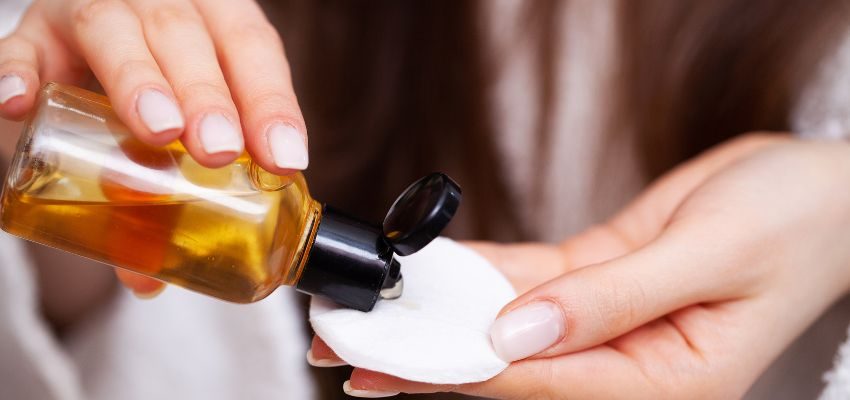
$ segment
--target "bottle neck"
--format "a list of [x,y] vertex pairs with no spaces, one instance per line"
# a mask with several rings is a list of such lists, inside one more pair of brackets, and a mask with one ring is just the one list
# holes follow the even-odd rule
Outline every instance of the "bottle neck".
[[384,240],[382,228],[353,218],[330,207],[324,206],[321,211],[322,216],[315,233],[312,245],[306,254],[306,261],[295,288],[307,294],[326,297],[343,306],[362,311],[370,311],[381,297],[383,289],[389,289],[386,296],[397,297],[392,289],[401,290],[395,283],[402,278],[397,264],[394,259],[394,252]]
[[300,230],[301,236],[297,247],[297,251],[287,268],[284,268],[284,274],[281,280],[281,285],[295,286],[301,277],[306,265],[315,240],[318,229],[322,219],[322,205],[316,201],[311,199],[307,205],[302,227]]

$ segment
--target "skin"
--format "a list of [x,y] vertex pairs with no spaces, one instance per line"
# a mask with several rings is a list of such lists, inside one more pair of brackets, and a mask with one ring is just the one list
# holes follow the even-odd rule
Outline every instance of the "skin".
[[[152,145],[163,145],[179,139],[199,163],[208,167],[221,167],[237,159],[236,151],[208,154],[201,148],[198,130],[201,118],[210,114],[223,114],[243,134],[246,148],[256,162],[268,171],[282,175],[295,171],[276,167],[266,137],[267,128],[279,122],[298,129],[306,143],[306,127],[292,85],[289,67],[280,37],[257,4],[250,0],[36,0],[27,11],[16,31],[0,41],[0,76],[13,74],[23,78],[27,92],[0,105],[0,117],[11,120],[22,120],[32,108],[39,88],[44,83],[53,81],[85,86],[94,76],[110,98],[118,116],[140,140]],[[136,100],[145,89],[155,89],[178,104],[185,122],[184,128],[155,133],[150,132],[139,116]],[[140,278],[129,272],[119,272],[117,276],[144,297],[162,289],[162,283]]]
[[[561,308],[568,329],[555,345],[527,359],[514,362],[507,370],[487,382],[449,387],[416,383],[356,368],[350,382],[355,389],[417,393],[447,391],[499,398],[739,398],[771,361],[830,304],[847,292],[850,281],[850,247],[842,242],[850,233],[850,146],[842,143],[803,142],[786,136],[752,134],[714,148],[661,178],[615,217],[557,245],[469,243],[502,270],[522,295],[503,309],[502,314],[530,302],[549,301]],[[198,147],[197,122],[205,113],[222,112],[240,125],[248,150],[262,167],[276,173],[290,173],[275,167],[262,134],[274,122],[288,123],[306,132],[290,80],[282,43],[257,6],[249,0],[37,0],[29,10],[17,32],[0,42],[0,76],[14,72],[26,81],[27,93],[0,106],[0,116],[18,121],[30,110],[39,84],[51,80],[81,84],[93,73],[115,103],[117,113],[140,139],[156,146],[180,139],[201,164],[213,167],[230,163],[238,154],[206,154]],[[133,101],[144,88],[156,88],[179,103],[187,129],[152,135],[141,122]],[[119,278],[140,296],[151,296],[163,289],[162,283],[128,272],[119,272]],[[316,337],[312,350],[315,359],[337,359],[333,352]]]
[[[222,113],[242,130],[248,151],[265,170],[281,174],[294,172],[276,167],[265,139],[266,128],[276,122],[292,125],[303,133],[306,129],[293,89],[282,41],[257,4],[247,0],[38,0],[29,8],[17,30],[0,42],[0,76],[15,74],[24,79],[27,93],[0,105],[0,117],[20,121],[32,107],[40,84],[51,81],[82,85],[88,82],[93,74],[111,100],[117,114],[139,139],[153,145],[162,145],[180,139],[198,162],[209,167],[221,167],[231,162],[238,156],[235,152],[207,154],[200,147],[197,130],[199,121],[205,114]],[[155,89],[178,103],[186,122],[185,127],[155,134],[148,130],[137,111],[136,100],[143,89]]]
[[[555,398],[739,398],[777,355],[850,287],[850,247],[843,243],[850,231],[850,191],[845,183],[850,177],[850,144],[804,142],[785,136],[750,135],[715,148],[663,177],[610,221],[554,246],[537,244],[500,245],[477,243],[470,244],[507,275],[522,295],[503,309],[502,314],[530,302],[549,301],[561,307],[568,330],[556,344],[532,357],[512,363],[503,373],[486,382],[455,386],[437,386],[413,382],[358,368],[350,375],[353,389],[415,393],[450,391],[495,398],[524,399]],[[319,338],[314,338],[312,352],[314,359],[339,360]]]

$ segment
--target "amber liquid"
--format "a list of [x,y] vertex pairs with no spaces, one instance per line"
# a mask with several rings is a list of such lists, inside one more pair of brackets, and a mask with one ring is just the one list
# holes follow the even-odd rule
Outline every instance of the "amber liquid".
[[[309,197],[302,175],[296,175],[279,190],[247,190],[253,186],[248,168],[253,165],[245,155],[229,167],[208,170],[196,164],[178,143],[163,149],[149,148],[131,139],[121,141],[122,156],[138,162],[138,166],[123,172],[119,169],[102,168],[92,174],[82,174],[78,171],[91,170],[92,158],[69,154],[54,155],[48,159],[30,158],[25,137],[3,193],[1,227],[10,233],[30,240],[153,277],[222,299],[240,303],[256,301],[268,295],[280,285],[296,284],[320,211],[318,204]],[[157,173],[175,177],[169,183],[176,189],[170,192],[141,181],[145,173]]]

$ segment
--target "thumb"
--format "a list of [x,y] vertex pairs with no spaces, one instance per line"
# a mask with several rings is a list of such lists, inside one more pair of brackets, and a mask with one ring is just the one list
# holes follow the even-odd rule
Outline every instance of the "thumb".
[[723,251],[701,243],[685,234],[666,233],[653,242],[634,252],[616,259],[568,272],[529,291],[506,306],[491,328],[491,338],[497,354],[506,361],[514,361],[533,356],[546,357],[578,351],[606,342],[673,311],[697,303],[717,300],[714,296],[721,295],[724,289],[717,287],[709,263],[729,261],[715,257]]

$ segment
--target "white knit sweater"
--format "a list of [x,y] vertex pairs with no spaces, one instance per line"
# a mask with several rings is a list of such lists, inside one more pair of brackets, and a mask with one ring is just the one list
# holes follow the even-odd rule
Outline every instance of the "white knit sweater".
[[[795,131],[804,137],[819,138],[830,138],[842,140],[850,139],[850,34],[848,34],[842,45],[831,58],[822,64],[820,75],[809,87],[797,108],[795,116]],[[833,369],[824,375],[826,387],[819,397],[824,400],[850,399],[850,341],[844,341],[835,357]],[[850,321],[844,321],[845,325]]]

